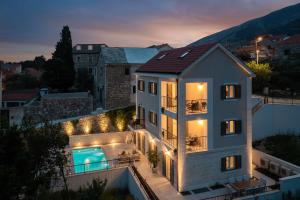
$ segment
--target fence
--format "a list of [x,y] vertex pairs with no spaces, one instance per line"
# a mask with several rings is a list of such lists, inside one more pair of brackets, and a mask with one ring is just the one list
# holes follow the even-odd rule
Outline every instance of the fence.
[[205,200],[231,200],[237,198],[245,197],[247,196],[256,195],[272,191],[276,190],[280,190],[280,186],[279,184],[275,184],[273,185],[260,187],[246,190],[236,191],[238,192],[233,192],[229,194],[221,195],[204,199]]

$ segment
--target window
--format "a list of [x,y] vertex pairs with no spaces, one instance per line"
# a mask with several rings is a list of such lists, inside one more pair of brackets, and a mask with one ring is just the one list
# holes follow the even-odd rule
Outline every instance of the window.
[[153,82],[149,82],[148,85],[148,92],[151,94],[157,94],[157,83]]
[[290,49],[285,49],[284,51],[284,55],[290,55],[291,53]]
[[88,73],[91,74],[93,73],[93,68],[88,68]]
[[190,50],[185,52],[180,56],[180,58],[184,58],[186,56],[190,53]]
[[80,51],[81,50],[81,46],[79,45],[77,45],[76,48],[76,50]]
[[93,50],[93,45],[88,45],[88,50]]
[[132,91],[134,95],[136,92],[136,87],[135,84],[132,88]]
[[240,134],[241,132],[241,120],[227,120],[222,122],[221,123],[221,135],[225,135]]
[[227,85],[223,85],[221,88],[221,98],[224,99],[239,99],[241,96],[241,87],[240,85],[228,84]]
[[77,62],[80,62],[80,56],[77,56]]
[[89,55],[89,63],[92,63],[93,61],[93,56],[91,55]]
[[242,168],[241,167],[241,156],[239,155],[237,156],[228,156],[221,159],[221,171],[228,171],[238,169]]
[[145,82],[142,80],[138,80],[138,90],[141,91],[145,91]]
[[164,58],[167,54],[164,54],[160,56],[156,59],[159,60],[160,60]]
[[157,125],[157,114],[151,111],[149,111],[149,122],[155,125]]
[[130,69],[126,67],[125,70],[125,75],[129,75],[130,73]]

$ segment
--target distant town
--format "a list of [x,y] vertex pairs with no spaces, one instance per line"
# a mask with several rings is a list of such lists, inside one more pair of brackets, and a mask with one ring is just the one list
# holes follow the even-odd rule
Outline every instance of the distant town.
[[[292,200],[300,199],[300,53],[300,4],[296,4],[261,17],[177,48],[167,43],[155,44],[143,47],[121,46],[109,46],[105,40],[94,43],[78,43],[72,39],[72,27],[67,25],[57,32],[57,42],[51,58],[47,59],[42,55],[37,55],[34,59],[17,62],[0,61],[0,186],[0,199],[37,199],[46,200],[55,198],[65,200],[78,199],[175,200],[219,200],[223,199],[264,200]],[[281,22],[271,27],[269,19],[282,18]],[[259,23],[262,28],[252,29]],[[282,15],[290,20],[284,22]]]

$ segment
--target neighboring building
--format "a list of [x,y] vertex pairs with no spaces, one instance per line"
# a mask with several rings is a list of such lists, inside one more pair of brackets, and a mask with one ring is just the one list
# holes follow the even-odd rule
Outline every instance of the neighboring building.
[[99,65],[97,65],[97,77],[95,97],[97,107],[100,107],[104,109],[110,109],[129,106],[130,105],[134,105],[135,101],[136,82],[134,73],[136,69],[146,62],[158,53],[158,50],[155,48],[130,48],[108,47],[102,47],[101,50],[99,60]]
[[73,55],[74,67],[77,73],[81,71],[85,70],[94,77],[94,81],[96,82],[98,81],[96,76],[97,72],[97,66],[99,62],[99,57],[101,50],[102,47],[107,47],[107,45],[105,44],[78,44],[73,47]]
[[1,61],[0,66],[2,73],[3,79],[4,79],[8,76],[15,74],[20,74],[22,71],[22,65],[18,63],[6,63],[2,62]]
[[170,46],[170,45],[166,43],[164,44],[158,45],[154,45],[147,47],[150,48],[155,48],[159,51],[164,51],[173,49],[174,48]]
[[276,56],[284,57],[295,54],[300,54],[300,33],[299,35],[289,36],[285,37],[283,40],[278,43],[278,55]]
[[54,120],[73,117],[81,116],[90,114],[93,110],[93,99],[91,95],[87,92],[63,93],[48,93],[47,88],[40,89],[40,100],[33,101],[32,103],[26,105],[24,111],[24,115],[26,118],[30,118],[35,122],[40,122],[44,120]]
[[205,44],[205,45],[180,48],[161,52],[136,70],[137,92],[136,102],[137,118],[134,124],[134,142],[139,150],[145,154],[150,150],[155,150],[161,158],[158,166],[158,173],[165,176],[178,191],[186,191],[200,188],[218,183],[226,183],[232,180],[245,180],[252,176],[251,159],[252,143],[251,80],[254,75],[248,68],[220,44]]
[[43,72],[42,70],[38,70],[34,68],[30,68],[32,67],[28,68],[25,68],[23,71],[23,73],[31,76],[37,79],[38,80],[40,80],[41,76],[42,76]]
[[[20,125],[22,122],[24,115],[24,106],[32,101],[39,96],[38,91],[39,90],[19,90],[15,91],[3,91],[2,100],[1,117],[1,121],[5,122],[6,126],[7,129],[7,126]],[[3,123],[2,126],[4,126]]]

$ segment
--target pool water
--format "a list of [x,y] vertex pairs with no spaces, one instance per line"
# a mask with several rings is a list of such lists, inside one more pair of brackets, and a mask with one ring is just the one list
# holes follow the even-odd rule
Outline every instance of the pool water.
[[91,171],[106,169],[110,168],[109,164],[102,149],[99,147],[91,147],[93,148],[88,148],[74,149],[72,150],[74,166],[75,173],[81,173]]

